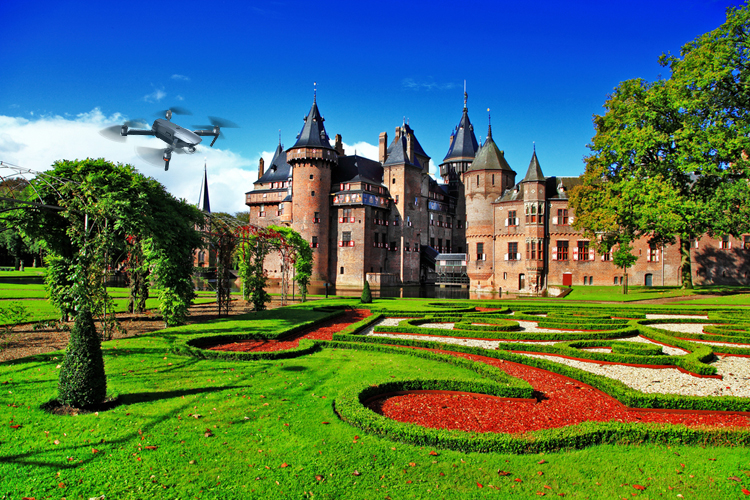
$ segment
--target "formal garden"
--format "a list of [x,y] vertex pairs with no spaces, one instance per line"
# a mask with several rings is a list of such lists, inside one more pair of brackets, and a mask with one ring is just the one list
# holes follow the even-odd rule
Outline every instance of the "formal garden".
[[[55,406],[65,351],[56,351],[0,363],[0,400],[4,421],[0,429],[0,493],[7,498],[387,498],[522,496],[608,497],[735,498],[746,496],[750,487],[750,361],[750,313],[742,306],[625,303],[601,304],[560,300],[442,301],[423,299],[361,299],[333,297],[101,342],[108,402],[82,409]],[[36,291],[20,287],[3,291],[5,301],[30,302]]]

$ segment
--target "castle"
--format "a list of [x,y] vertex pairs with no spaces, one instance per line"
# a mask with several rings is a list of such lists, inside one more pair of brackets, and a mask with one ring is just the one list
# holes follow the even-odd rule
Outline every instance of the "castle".
[[[520,182],[493,139],[490,125],[484,145],[478,144],[468,113],[466,92],[461,120],[450,136],[450,147],[439,168],[442,184],[429,176],[430,160],[407,122],[397,127],[390,145],[386,131],[379,135],[379,161],[345,153],[340,135],[336,135],[332,146],[315,98],[294,145],[285,151],[280,142],[267,169],[262,158],[255,187],[244,196],[252,225],[287,225],[297,231],[314,249],[312,284],[330,283],[340,288],[360,289],[366,279],[374,287],[428,283],[467,286],[472,290],[538,293],[554,285],[614,285],[623,282],[622,270],[613,266],[611,254],[597,254],[592,243],[572,227],[575,215],[568,204],[568,194],[581,180],[576,177],[545,177],[534,149],[526,174]],[[750,284],[750,235],[716,239],[705,236],[692,243],[694,284]],[[633,244],[638,260],[629,270],[630,284],[651,286],[680,285],[680,254],[678,246],[656,247],[643,238]],[[265,264],[271,278],[280,278],[280,263],[271,255]]]

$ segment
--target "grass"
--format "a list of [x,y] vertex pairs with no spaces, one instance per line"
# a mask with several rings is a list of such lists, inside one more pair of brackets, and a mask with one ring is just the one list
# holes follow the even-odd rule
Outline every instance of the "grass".
[[[45,299],[46,295],[44,285],[38,284],[23,285],[2,283],[0,287],[0,309],[10,302],[21,301],[29,313],[29,322],[46,321],[53,321],[59,319],[59,314],[57,310],[50,302]],[[108,292],[113,299],[115,312],[126,312],[129,293],[127,288],[119,287],[109,287]],[[214,302],[216,295],[212,292],[197,292],[197,297],[194,302],[198,304]],[[145,303],[148,310],[159,308],[158,291],[152,291],[151,296]],[[8,324],[0,319],[0,325]]]
[[[676,297],[687,297],[706,294],[721,295],[723,300],[717,301],[703,299],[695,302],[686,299],[685,303],[705,304],[750,305],[746,292],[750,291],[747,287],[713,286],[696,287],[691,290],[682,289],[678,287],[661,287],[629,286],[627,295],[622,294],[622,286],[577,286],[563,299],[573,301],[600,301],[627,302]],[[729,297],[737,297],[739,301],[735,301]]]
[[25,267],[24,271],[0,271],[0,278],[27,278],[42,277],[46,271],[46,268],[40,267],[35,268],[31,267]]
[[[742,497],[741,488],[750,488],[750,462],[746,448],[642,445],[624,446],[600,445],[577,451],[526,455],[466,453],[412,446],[368,435],[338,419],[332,404],[340,393],[365,380],[377,383],[402,378],[464,378],[477,376],[466,369],[405,355],[328,348],[296,359],[248,362],[204,360],[172,354],[170,346],[190,337],[238,332],[279,332],[299,322],[322,317],[312,306],[357,303],[349,299],[331,299],[262,313],[163,330],[150,335],[103,343],[110,392],[119,394],[121,404],[110,411],[72,417],[53,416],[39,409],[39,405],[55,396],[62,351],[0,364],[0,497],[131,498],[468,498],[537,497],[537,492],[569,498],[675,497],[716,499]],[[415,310],[437,301],[433,299],[375,299],[375,306]]]

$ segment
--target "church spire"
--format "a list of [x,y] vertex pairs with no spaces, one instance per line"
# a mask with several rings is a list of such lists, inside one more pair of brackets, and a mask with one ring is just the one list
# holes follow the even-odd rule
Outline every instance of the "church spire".
[[534,143],[534,149],[532,157],[525,177],[522,182],[541,182],[545,181],[545,177],[541,169],[536,153]]
[[202,183],[200,195],[199,194],[198,208],[205,213],[210,214],[211,212],[210,208],[209,195],[207,176],[207,171],[206,160],[204,157],[204,177]]

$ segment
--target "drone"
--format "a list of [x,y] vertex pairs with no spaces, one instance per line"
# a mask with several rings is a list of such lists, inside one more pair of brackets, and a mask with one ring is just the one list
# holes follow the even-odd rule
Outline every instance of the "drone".
[[239,128],[231,121],[209,116],[210,125],[200,125],[194,126],[195,130],[186,129],[176,124],[171,121],[172,115],[189,115],[193,113],[183,108],[173,107],[157,114],[157,116],[165,116],[154,121],[150,130],[130,127],[147,127],[145,120],[137,120],[127,121],[122,125],[114,125],[101,130],[100,134],[109,139],[118,142],[124,142],[128,136],[135,135],[154,136],[168,144],[166,148],[137,147],[136,151],[141,158],[152,164],[159,165],[163,162],[165,172],[168,168],[173,153],[180,154],[194,154],[197,146],[202,142],[202,137],[214,137],[209,147],[212,147],[218,138],[222,135],[221,128]]

